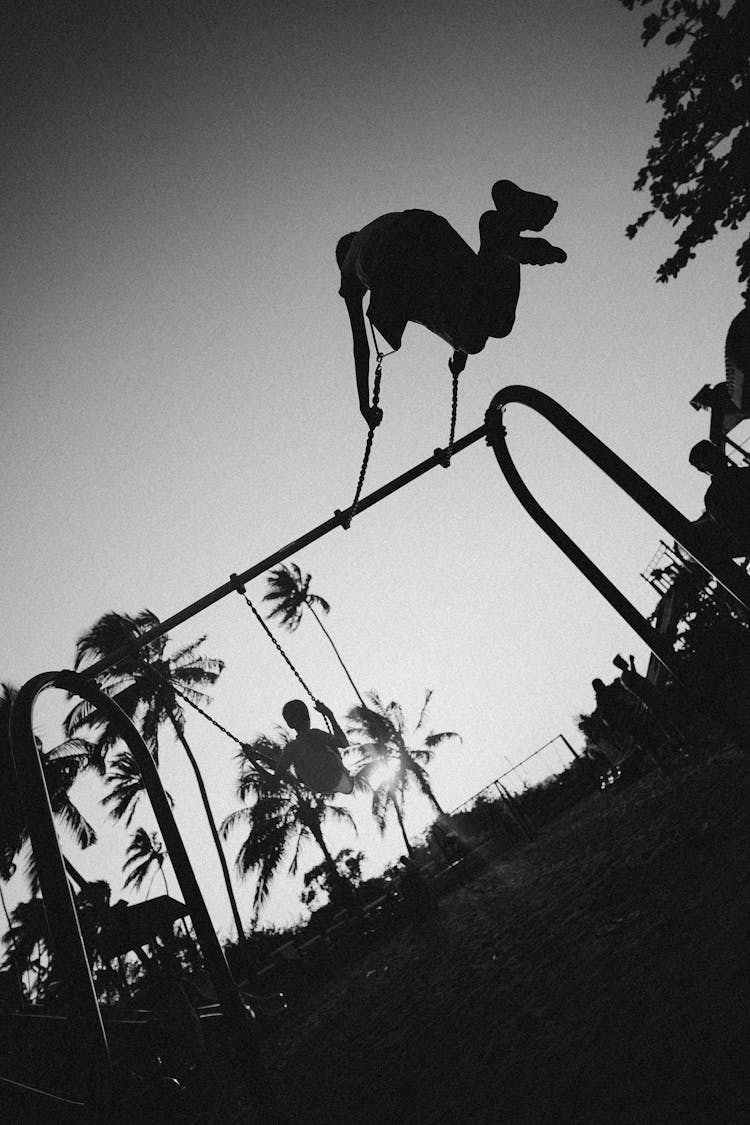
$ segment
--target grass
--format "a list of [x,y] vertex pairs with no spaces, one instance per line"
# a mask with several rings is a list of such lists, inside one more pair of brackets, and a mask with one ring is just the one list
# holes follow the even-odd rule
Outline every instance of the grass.
[[745,958],[750,920],[749,855],[750,765],[742,752],[728,749],[711,759],[683,767],[669,780],[650,774],[627,787],[596,792],[508,859],[492,861],[484,872],[442,898],[437,916],[424,924],[404,926],[323,981],[310,982],[290,996],[288,1017],[263,1031],[262,1053],[291,1125],[383,1125],[534,1123],[736,1123],[750,1121],[750,1082],[746,1058],[750,1020],[750,985]]

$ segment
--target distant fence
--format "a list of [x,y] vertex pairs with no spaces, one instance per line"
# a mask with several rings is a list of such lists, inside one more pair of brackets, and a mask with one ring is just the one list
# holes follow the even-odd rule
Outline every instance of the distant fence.
[[471,811],[477,803],[496,800],[508,796],[516,796],[528,789],[565,771],[575,759],[581,757],[573,748],[565,736],[558,734],[531,754],[514,765],[509,765],[508,769],[483,788],[450,812],[451,816]]

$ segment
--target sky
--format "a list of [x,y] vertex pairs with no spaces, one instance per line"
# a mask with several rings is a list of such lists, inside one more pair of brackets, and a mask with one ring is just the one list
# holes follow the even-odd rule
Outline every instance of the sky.
[[[367,433],[357,406],[349,332],[333,253],[337,238],[385,212],[418,206],[444,215],[474,249],[493,181],[504,177],[560,200],[548,237],[569,253],[565,265],[525,267],[515,331],[470,359],[459,390],[458,434],[478,426],[495,391],[514,382],[539,387],[575,414],[690,518],[699,516],[706,482],[686,461],[691,445],[707,434],[708,416],[688,406],[699,386],[723,378],[723,335],[740,305],[732,235],[719,237],[668,287],[653,280],[677,232],[658,217],[632,242],[623,233],[649,201],[632,190],[660,115],[647,96],[659,70],[680,52],[640,42],[640,18],[612,0],[339,3],[21,3],[5,4],[6,87],[2,186],[2,426],[3,535],[0,541],[0,679],[19,685],[35,673],[72,666],[76,638],[106,611],[171,615],[351,503]],[[442,805],[454,807],[560,732],[579,748],[576,717],[593,708],[592,677],[614,678],[613,655],[633,652],[643,671],[645,647],[519,508],[486,446],[478,444],[294,557],[332,607],[327,623],[359,686],[398,701],[415,721],[427,688],[433,689],[431,726],[463,736],[437,753],[431,778]],[[656,598],[641,574],[659,544],[660,529],[536,415],[517,405],[506,414],[511,452],[533,493],[645,614]],[[213,693],[212,714],[242,738],[274,732],[282,704],[299,689],[242,601],[234,595],[172,633],[175,648],[206,634],[204,650],[227,664]],[[447,440],[451,404],[447,344],[411,324],[399,353],[385,360],[381,401],[386,417],[376,434],[366,492],[422,460]],[[165,734],[161,771],[219,931],[232,930],[190,772]],[[342,718],[357,701],[313,621],[282,641],[311,686]],[[86,780],[73,793],[103,841],[83,855],[64,843],[87,878],[108,878],[117,899],[127,834],[109,829],[96,784]],[[236,806],[234,746],[196,715],[186,725],[219,819]],[[381,842],[361,801],[351,801],[360,836],[337,831],[333,842],[366,852],[365,874],[376,873],[404,850],[392,830]],[[299,881],[278,875],[263,923],[287,925],[300,915]],[[49,691],[40,699],[35,723],[47,746],[59,741],[64,698]],[[429,810],[415,800],[407,824],[417,834]],[[249,914],[252,879],[239,888],[241,908]],[[248,591],[259,602],[265,588],[261,578]]]

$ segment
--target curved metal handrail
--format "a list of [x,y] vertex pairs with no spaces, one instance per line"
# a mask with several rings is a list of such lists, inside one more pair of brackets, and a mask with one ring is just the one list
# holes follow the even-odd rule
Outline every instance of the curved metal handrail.
[[34,704],[41,691],[54,687],[86,700],[115,725],[119,736],[132,754],[140,772],[210,974],[218,1000],[250,1079],[249,1092],[272,1118],[274,1101],[266,1082],[251,1018],[245,1007],[222,950],[155,765],[140,734],[122,709],[94,683],[75,672],[65,670],[38,674],[20,688],[12,708],[10,724],[11,746],[22,800],[28,824],[57,963],[72,1000],[71,1015],[78,1021],[78,1039],[89,1080],[90,1099],[97,1104],[105,1104],[111,1087],[111,1064],[109,1047],[57,835],[40,754],[32,726]]
[[24,684],[14,700],[10,721],[10,742],[19,788],[37,868],[52,943],[56,957],[56,967],[67,987],[66,996],[76,1033],[70,1040],[79,1044],[84,1065],[80,1070],[88,1088],[87,1102],[103,1105],[113,1077],[108,1042],[99,1008],[88,959],[57,835],[39,747],[33,732],[32,719],[35,702],[43,690],[56,685],[59,673],[49,672],[36,675]]
[[507,447],[503,410],[511,403],[523,404],[539,413],[603,471],[680,544],[746,609],[750,611],[750,578],[733,563],[707,555],[702,546],[695,546],[692,523],[642,477],[563,407],[544,392],[524,385],[510,385],[495,394],[485,415],[487,441],[493,450],[499,466],[515,495],[529,514],[635,631],[672,675],[679,677],[675,667],[674,652],[632,604],[560,527],[535,499],[521,478]]

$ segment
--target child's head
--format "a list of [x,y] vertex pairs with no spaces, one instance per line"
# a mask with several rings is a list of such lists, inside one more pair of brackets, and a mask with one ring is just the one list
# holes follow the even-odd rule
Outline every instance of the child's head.
[[719,446],[708,440],[702,440],[692,447],[689,456],[689,463],[700,471],[711,475],[719,471],[726,466],[726,458]]
[[302,700],[296,699],[287,702],[282,709],[282,716],[287,724],[299,733],[310,728],[310,717],[308,709],[305,703]]
[[350,232],[339,239],[336,248],[336,258],[339,269],[341,269],[352,242],[358,232]]

